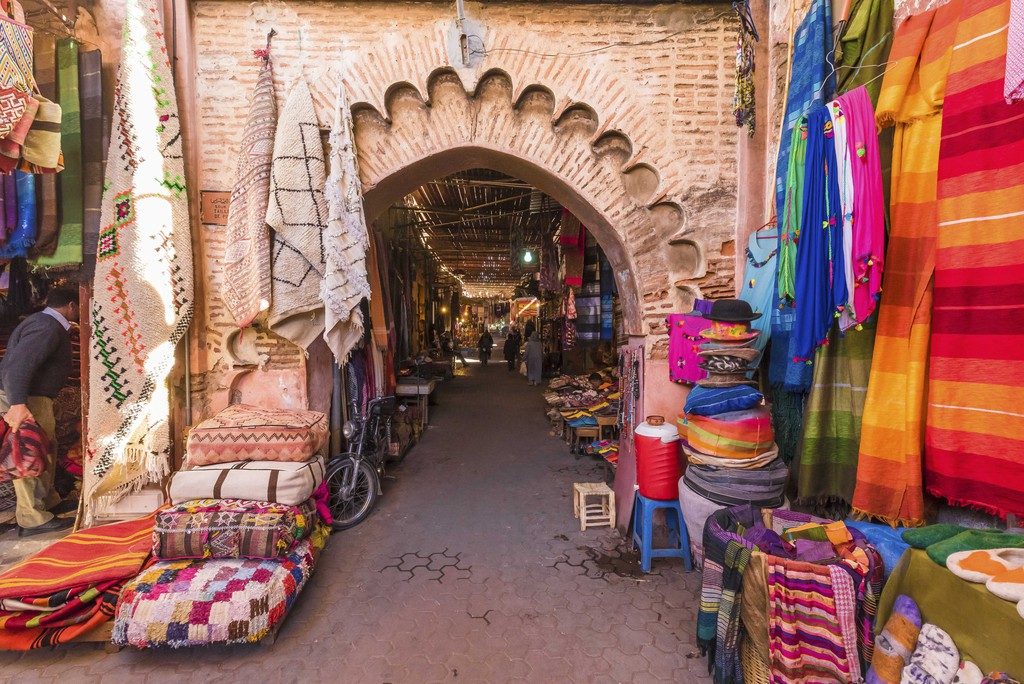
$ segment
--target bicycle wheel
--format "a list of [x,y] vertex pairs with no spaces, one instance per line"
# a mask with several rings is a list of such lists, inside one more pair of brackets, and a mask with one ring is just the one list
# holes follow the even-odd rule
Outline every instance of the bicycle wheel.
[[[342,530],[350,528],[360,523],[367,518],[374,508],[378,498],[379,487],[377,474],[371,465],[364,460],[357,461],[347,457],[335,461],[329,468],[325,478],[328,484],[329,503],[333,520],[332,530]],[[349,481],[354,463],[358,463],[354,483],[348,492],[343,491]]]

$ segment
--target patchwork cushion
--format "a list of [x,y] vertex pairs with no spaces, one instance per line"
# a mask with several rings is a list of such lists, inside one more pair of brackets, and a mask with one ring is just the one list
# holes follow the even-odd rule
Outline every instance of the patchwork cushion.
[[239,499],[261,501],[297,506],[308,500],[325,477],[325,464],[322,457],[317,456],[304,462],[246,461],[213,464],[176,472],[172,476],[169,489],[171,502],[175,505],[197,499]]
[[247,559],[168,560],[157,562],[128,582],[121,592],[114,619],[112,642],[122,646],[130,645],[138,648],[169,647],[175,648],[216,644],[254,643],[269,635],[287,614],[311,574],[320,551],[324,548],[330,530],[319,525],[310,537],[299,542],[284,559]]
[[287,555],[297,541],[306,538],[317,520],[314,501],[308,500],[297,507],[260,501],[202,499],[186,502],[157,513],[153,537],[153,554],[158,559],[203,558],[275,558]]
[[188,461],[190,465],[202,465],[249,460],[278,461],[305,461],[324,448],[328,435],[328,420],[325,414],[314,411],[263,408],[245,405],[231,405],[215,416],[202,422],[190,431],[187,442]]

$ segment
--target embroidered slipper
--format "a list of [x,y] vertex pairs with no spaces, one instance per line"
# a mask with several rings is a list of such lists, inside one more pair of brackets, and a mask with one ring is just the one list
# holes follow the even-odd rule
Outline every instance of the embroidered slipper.
[[895,601],[892,613],[876,640],[874,657],[866,677],[867,684],[900,684],[902,670],[914,651],[917,643],[922,622],[918,606],[913,599],[905,595],[899,595]]
[[945,631],[933,624],[928,623],[923,626],[920,632],[917,644],[907,667],[903,669],[902,683],[925,684],[951,682],[956,675],[960,662],[960,654],[951,637]]
[[1024,566],[1019,566],[1002,573],[994,576],[986,582],[986,588],[995,595],[1006,600],[1017,602],[1024,601]]
[[954,678],[951,684],[981,684],[984,675],[978,666],[971,661],[966,660],[961,662]]
[[959,577],[968,581],[976,583],[984,583],[993,577],[1004,573],[1016,567],[1024,566],[1024,549],[1014,548],[964,551],[953,553],[947,558],[946,565],[949,570]]

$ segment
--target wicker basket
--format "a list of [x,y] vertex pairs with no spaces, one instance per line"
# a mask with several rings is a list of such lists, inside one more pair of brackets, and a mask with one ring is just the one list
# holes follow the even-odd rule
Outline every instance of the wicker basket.
[[744,679],[747,684],[770,684],[770,665],[764,661],[762,656],[755,647],[751,639],[745,633],[741,635],[739,653]]

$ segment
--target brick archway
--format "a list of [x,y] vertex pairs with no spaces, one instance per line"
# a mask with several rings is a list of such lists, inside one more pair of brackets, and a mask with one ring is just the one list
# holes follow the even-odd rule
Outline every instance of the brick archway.
[[[482,77],[473,93],[468,93],[458,75],[450,69],[439,69],[427,81],[427,98],[408,82],[392,85],[384,96],[384,113],[364,102],[353,104],[356,140],[368,219],[373,219],[418,186],[446,175],[478,166],[521,178],[554,198],[584,221],[607,255],[616,274],[626,329],[630,334],[645,334],[643,304],[650,280],[665,277],[661,240],[665,224],[676,224],[683,212],[676,203],[655,198],[660,182],[657,169],[634,156],[632,141],[607,122],[602,125],[596,111],[583,103],[556,103],[552,92],[540,85],[527,86],[516,95],[508,75],[493,70]],[[701,261],[699,250],[695,249],[693,259]],[[637,268],[640,259],[648,268]]]

